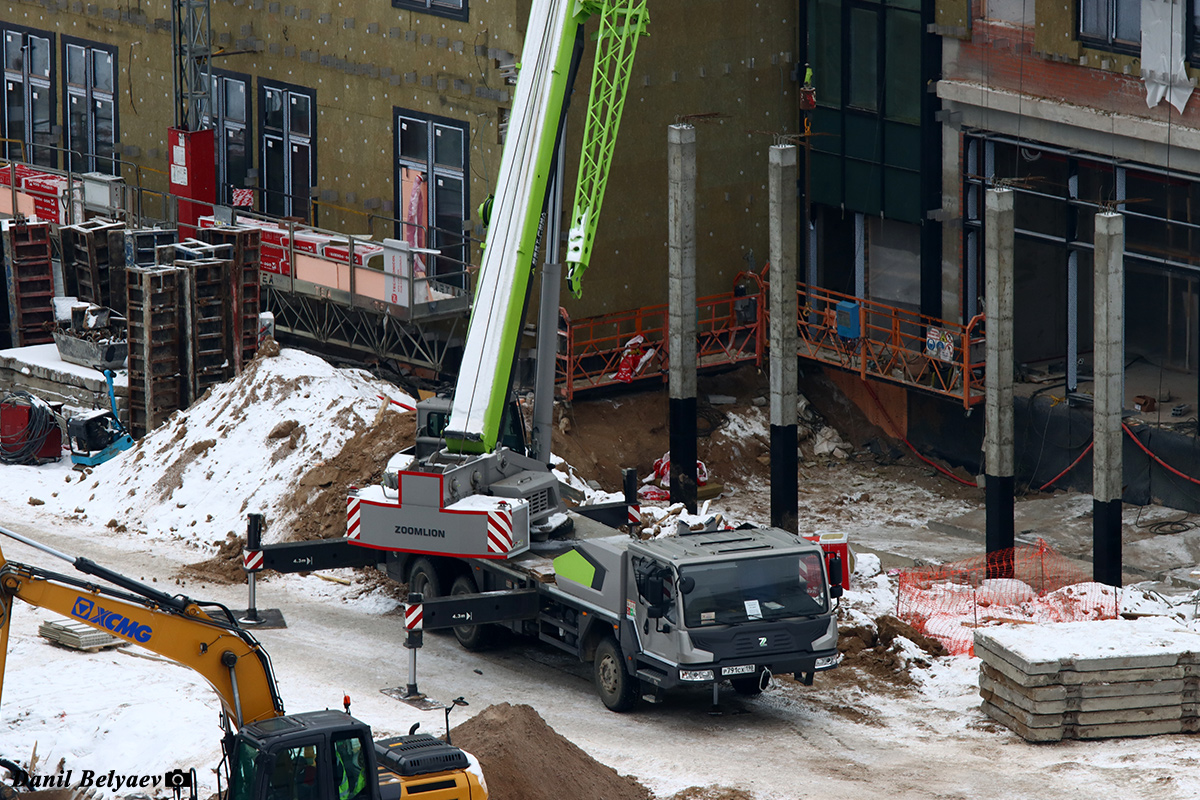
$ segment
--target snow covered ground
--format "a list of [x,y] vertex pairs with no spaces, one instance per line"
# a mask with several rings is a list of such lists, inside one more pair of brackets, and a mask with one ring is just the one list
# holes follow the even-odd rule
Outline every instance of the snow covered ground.
[[[421,690],[443,702],[463,694],[473,705],[453,713],[456,722],[497,701],[529,703],[557,730],[601,761],[638,778],[663,798],[690,786],[731,786],[761,800],[804,797],[1099,798],[1114,794],[1176,799],[1200,797],[1195,738],[1187,735],[1033,746],[985,717],[979,709],[978,660],[964,656],[932,658],[906,640],[897,640],[894,654],[911,683],[819,675],[813,688],[783,679],[754,701],[723,694],[724,716],[709,716],[707,693],[684,692],[628,715],[609,714],[595,698],[586,669],[538,645],[519,642],[493,652],[468,654],[446,636],[428,635],[418,661]],[[171,591],[244,608],[246,588],[176,580],[178,568],[211,555],[230,531],[243,532],[248,509],[284,514],[278,504],[303,469],[336,453],[353,432],[385,413],[378,395],[396,391],[357,371],[334,370],[311,356],[286,349],[280,357],[260,360],[256,380],[225,386],[141,442],[137,449],[79,479],[67,462],[35,468],[1,466],[0,524]],[[16,605],[0,705],[0,755],[27,763],[36,749],[39,775],[67,770],[139,776],[195,767],[203,790],[215,790],[218,757],[217,698],[193,673],[132,647],[84,655],[54,647],[36,635],[44,611]],[[269,577],[259,584],[259,604],[282,609],[290,627],[259,633],[274,663],[289,712],[340,706],[343,693],[351,694],[354,713],[384,735],[403,733],[416,721],[427,731],[442,731],[442,711],[420,711],[379,693],[407,682],[401,620],[389,595],[354,572],[343,571],[349,586],[301,575]],[[843,599],[843,625],[868,625],[896,608],[896,583],[870,555],[861,555],[852,590]],[[1195,628],[1190,606],[1136,591],[1125,598],[1142,613],[1166,613]],[[67,573],[70,567],[26,546],[0,539],[6,557]],[[895,491],[886,478],[863,474],[847,487],[847,495]],[[756,507],[743,491],[729,507],[715,500],[710,511],[746,519]],[[936,506],[911,492],[903,525],[923,525],[913,508]],[[293,423],[288,433],[271,438],[282,423]],[[1121,624],[1112,622],[1116,648]]]

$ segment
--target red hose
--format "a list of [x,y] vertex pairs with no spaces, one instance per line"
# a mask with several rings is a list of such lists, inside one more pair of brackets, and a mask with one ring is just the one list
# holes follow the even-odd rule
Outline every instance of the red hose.
[[1136,436],[1126,424],[1122,421],[1122,428],[1131,438],[1139,448],[1165,469],[1174,474],[1192,483],[1200,485],[1200,481],[1183,473],[1167,464],[1160,458],[1148,449]]
[[1065,475],[1079,463],[1094,447],[1094,442],[1090,442],[1089,444],[1073,462],[1061,472],[1045,484],[1040,487],[1038,491],[1044,491],[1051,486]]
[[946,476],[959,483],[976,489],[978,484],[963,479],[923,455],[903,436],[899,436],[899,430],[879,399],[870,384],[864,379],[863,383],[891,427],[894,435],[901,439],[918,458]]

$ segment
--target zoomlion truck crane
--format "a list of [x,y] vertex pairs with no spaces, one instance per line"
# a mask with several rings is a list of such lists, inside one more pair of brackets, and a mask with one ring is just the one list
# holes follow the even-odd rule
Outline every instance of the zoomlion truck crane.
[[567,252],[568,284],[576,296],[589,259],[637,42],[647,23],[646,0],[534,0],[460,372],[452,398],[436,397],[417,404],[417,444],[390,460],[382,484],[350,491],[346,543],[376,550],[388,574],[425,598],[449,597],[424,603],[424,628],[453,627],[459,642],[470,650],[484,646],[492,622],[535,636],[592,664],[596,690],[608,709],[624,711],[640,698],[659,703],[667,690],[682,685],[711,685],[715,705],[719,683],[727,678],[742,694],[761,692],[772,673],[795,674],[811,684],[815,672],[837,665],[837,630],[832,601],[841,594],[841,559],[830,559],[831,588],[821,548],[778,529],[697,532],[662,540],[640,541],[580,513],[567,512],[549,464],[558,294],[551,264],[543,276],[534,413],[534,453],[526,451],[521,414],[510,400],[513,367],[541,234],[546,227],[548,187],[588,17],[599,18],[599,31]]
[[[6,561],[0,551],[0,692],[2,687],[14,598],[61,614],[138,645],[197,672],[205,678],[220,698],[223,760],[229,788],[225,800],[395,800],[412,795],[445,800],[487,800],[486,783],[461,749],[422,733],[373,742],[370,727],[349,715],[349,698],[344,699],[346,711],[328,710],[285,715],[268,655],[252,635],[240,627],[226,607],[167,594],[81,557],[72,557],[0,527],[1,533],[73,564],[77,571],[117,586],[120,590],[23,564]],[[183,774],[175,771],[164,777],[185,781]]]

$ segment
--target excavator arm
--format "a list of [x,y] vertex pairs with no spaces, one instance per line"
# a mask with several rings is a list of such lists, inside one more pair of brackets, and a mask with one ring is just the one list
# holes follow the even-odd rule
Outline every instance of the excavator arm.
[[219,696],[225,717],[236,728],[284,714],[268,655],[250,633],[240,628],[227,610],[212,605],[212,615],[194,601],[183,597],[171,596],[81,558],[73,558],[0,527],[0,532],[71,562],[81,572],[100,577],[128,591],[119,591],[91,582],[6,560],[0,550],[0,693],[2,697],[5,658],[14,600],[19,600],[87,624],[142,647],[197,672],[206,679]]

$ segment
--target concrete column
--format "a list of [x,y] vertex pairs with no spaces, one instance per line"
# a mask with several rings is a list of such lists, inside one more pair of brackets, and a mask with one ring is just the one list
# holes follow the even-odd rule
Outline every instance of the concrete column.
[[769,155],[770,254],[770,403],[771,525],[794,533],[798,532],[798,466],[797,462],[798,340],[797,255],[798,251],[797,204],[798,155],[796,146],[772,146]]
[[696,343],[695,232],[695,185],[696,181],[695,130],[692,125],[673,125],[668,127],[669,305],[668,333],[669,377],[670,493],[672,502],[682,502],[691,514],[697,511]]
[[986,517],[986,545],[989,577],[1012,577],[1012,561],[999,559],[1000,553],[1011,549],[1015,544],[1014,515],[1013,311],[1014,194],[1011,189],[987,189],[985,204],[985,269],[986,357],[985,476]]
[[1122,586],[1122,424],[1124,360],[1124,322],[1123,313],[1124,291],[1124,216],[1118,213],[1106,212],[1095,216],[1094,283],[1094,367],[1093,534],[1094,538],[1093,575],[1096,582]]

